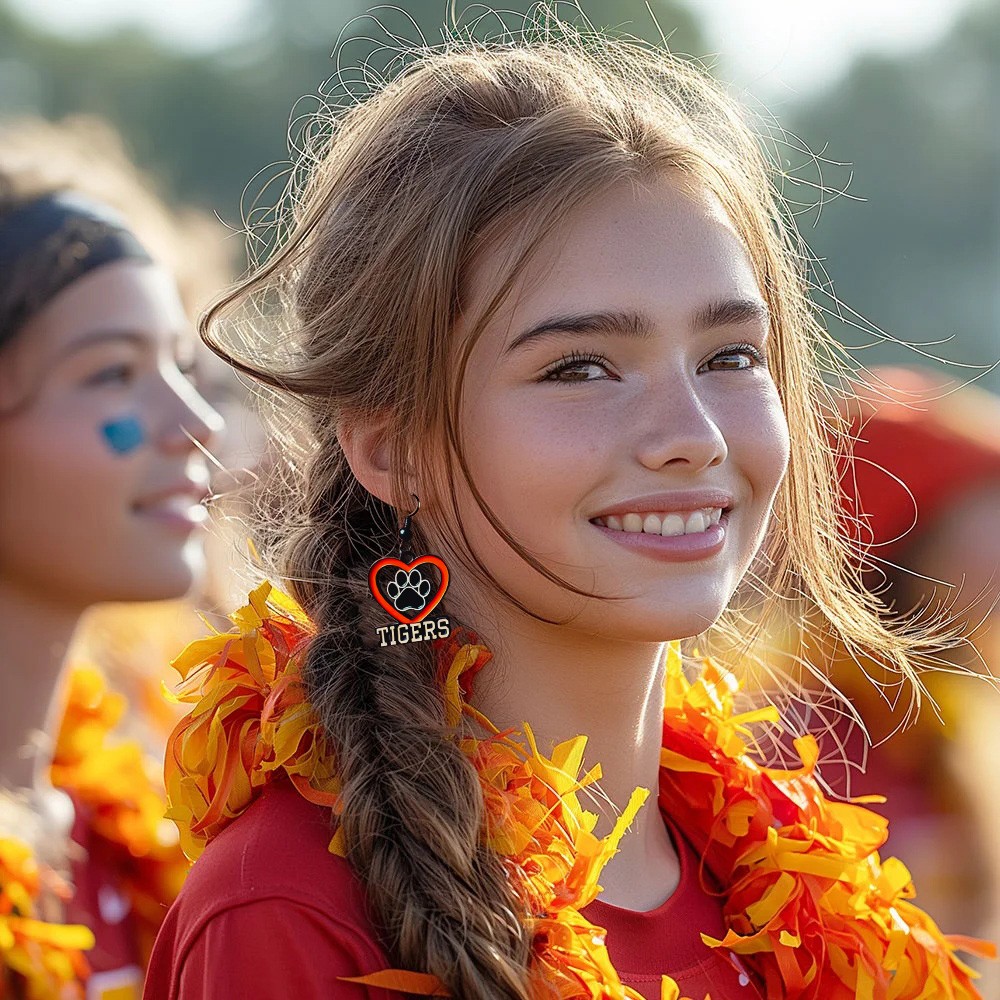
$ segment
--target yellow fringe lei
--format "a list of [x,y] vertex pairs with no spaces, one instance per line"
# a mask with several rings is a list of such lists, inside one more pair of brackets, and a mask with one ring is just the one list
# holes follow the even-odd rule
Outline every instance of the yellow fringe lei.
[[[190,865],[180,848],[175,826],[165,818],[166,797],[158,788],[154,765],[135,741],[113,741],[109,736],[125,710],[125,698],[108,690],[102,674],[90,665],[76,664],[69,673],[63,716],[49,773],[53,786],[71,794],[76,804],[85,807],[92,835],[100,841],[107,862],[121,879],[121,887],[131,903],[131,919],[136,930],[141,960],[145,966],[158,928],[170,903],[176,898]],[[93,930],[81,925],[53,921],[52,911],[61,910],[72,894],[72,887],[61,875],[40,861],[30,845],[0,826],[0,1000],[9,996],[34,1000],[76,1000],[83,997],[91,969],[85,953],[95,946]],[[10,800],[10,810],[25,808]]]
[[116,740],[111,735],[127,706],[125,697],[108,689],[103,673],[91,665],[76,664],[70,672],[66,702],[49,778],[54,786],[68,792],[84,807],[92,836],[100,843],[103,855],[120,880],[119,887],[131,904],[130,920],[135,931],[141,964],[147,966],[154,938],[168,908],[180,890],[190,866],[180,846],[175,826],[165,817],[167,806],[165,792],[160,786],[155,764],[136,740]]
[[0,997],[23,997],[27,1000],[75,1000],[83,997],[81,984],[89,974],[89,966],[83,953],[94,946],[94,937],[88,927],[45,921],[41,914],[43,896],[48,893],[61,900],[69,894],[69,887],[55,872],[39,864],[30,847],[20,839],[0,835]]
[[[78,662],[69,671],[60,727],[48,776],[53,786],[71,795],[75,805],[85,808],[91,835],[100,842],[104,861],[114,870],[131,905],[130,915],[143,965],[147,964],[154,937],[170,903],[176,898],[190,865],[180,847],[175,825],[165,818],[167,804],[154,763],[135,741],[114,740],[111,734],[126,709],[125,697],[109,690],[100,670]],[[82,1000],[91,969],[85,953],[95,946],[94,932],[84,925],[59,923],[51,917],[72,897],[73,887],[53,868],[41,862],[32,846],[0,822],[0,1000],[16,997],[31,1000]],[[15,814],[26,807],[3,795],[1,813],[11,812],[19,829],[30,824],[31,816]],[[69,835],[58,832],[60,859]]]
[[[942,934],[930,917],[910,902],[915,893],[906,867],[895,857],[880,862],[878,851],[888,837],[885,819],[860,805],[827,799],[814,776],[817,745],[808,735],[795,741],[803,766],[792,771],[759,767],[748,754],[752,722],[779,722],[774,708],[735,715],[736,679],[706,659],[695,681],[686,680],[676,643],[667,653],[659,803],[692,842],[722,889],[727,932],[722,941],[701,935],[707,947],[729,949],[757,974],[769,998],[794,1000],[963,1000],[980,997],[971,981],[978,975],[955,955],[958,949],[995,958],[993,944]],[[297,658],[313,632],[309,620],[294,602],[264,581],[231,617],[235,628],[194,642],[172,663],[184,680],[175,699],[193,706],[171,734],[164,767],[171,818],[178,824],[183,848],[193,861],[215,835],[244,810],[278,770],[285,771],[303,796],[337,811],[339,788],[333,756],[301,683]],[[587,737],[577,736],[542,755],[527,724],[522,744],[512,731],[501,733],[469,705],[472,678],[492,656],[469,630],[433,642],[439,659],[448,724],[457,726],[463,714],[476,719],[493,736],[459,741],[480,774],[487,815],[485,835],[523,893],[533,949],[530,970],[534,983],[554,985],[561,999],[618,1000],[640,996],[622,983],[606,951],[604,931],[579,913],[600,893],[599,875],[649,792],[637,788],[609,836],[595,838],[596,815],[581,808],[576,792],[601,777],[600,764],[580,775]],[[389,969],[351,980],[418,994],[447,995],[439,980],[429,974]],[[678,986],[664,974],[662,1000],[677,1000]],[[330,843],[331,853],[346,854],[339,830]]]

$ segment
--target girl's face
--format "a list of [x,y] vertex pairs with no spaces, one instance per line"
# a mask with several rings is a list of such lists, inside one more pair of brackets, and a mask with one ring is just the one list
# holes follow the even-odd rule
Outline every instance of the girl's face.
[[[459,477],[462,518],[474,549],[498,581],[531,608],[550,617],[578,613],[571,627],[611,638],[657,641],[699,634],[719,617],[760,546],[788,459],[788,429],[774,381],[765,363],[769,318],[744,245],[717,199],[687,194],[664,177],[643,188],[622,182],[572,214],[564,231],[548,237],[530,272],[486,330],[469,360],[461,425],[474,482],[502,522],[520,543],[562,578],[605,595],[626,595],[625,601],[607,602],[566,593],[527,565],[495,533]],[[483,281],[499,269],[499,247],[477,264],[458,334],[486,303]],[[447,601],[473,615],[475,597],[453,573]],[[607,511],[618,511],[619,521],[597,522]],[[599,315],[626,317],[616,321],[617,333]]]
[[189,436],[210,449],[223,422],[180,369],[193,357],[194,340],[172,278],[161,267],[121,260],[98,268],[69,285],[29,320],[5,350],[0,370],[0,466],[4,471],[0,493],[0,579],[9,586],[35,589],[72,607],[104,601],[156,600],[180,596],[191,587],[202,565],[200,529],[207,512],[198,502],[207,492],[207,463]]

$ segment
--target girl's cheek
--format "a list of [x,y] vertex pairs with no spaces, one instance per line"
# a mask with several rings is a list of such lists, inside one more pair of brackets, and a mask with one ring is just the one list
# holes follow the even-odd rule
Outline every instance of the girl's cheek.
[[775,392],[766,406],[758,410],[753,421],[747,423],[743,433],[750,432],[747,447],[750,468],[748,476],[755,492],[763,500],[772,501],[787,471],[790,454],[790,443],[788,426],[784,411]]
[[772,387],[768,413],[770,420],[769,428],[771,433],[772,451],[775,457],[780,471],[777,478],[781,480],[786,472],[790,458],[790,434],[787,418],[776,387]]
[[728,448],[730,461],[739,467],[752,486],[755,494],[765,496],[775,492],[786,470],[789,457],[789,435],[787,421],[776,389],[770,380],[756,391],[738,395],[733,394],[720,400],[718,413],[724,423],[722,427]]
[[788,423],[776,389],[772,388],[765,397],[765,403],[759,416],[761,450],[766,454],[766,466],[774,472],[775,478],[779,479],[786,469],[789,457],[790,445]]
[[108,492],[110,500],[117,488],[132,480],[132,459],[146,441],[146,432],[137,416],[127,411],[116,413],[110,407],[106,412],[58,410],[47,413],[34,412],[28,419],[4,428],[0,437],[0,451],[9,463],[8,467],[29,472],[40,489],[47,479],[70,498],[75,489],[87,493]]
[[140,382],[128,387],[110,387],[106,389],[81,387],[67,391],[52,399],[47,411],[53,434],[57,434],[56,425],[60,423],[66,426],[72,424],[76,441],[81,448],[94,450],[102,457],[110,459],[127,457],[148,442],[148,401],[150,394]]
[[99,425],[99,436],[101,441],[113,455],[127,455],[146,443],[147,435],[141,418],[133,413],[126,413],[108,420],[101,421]]

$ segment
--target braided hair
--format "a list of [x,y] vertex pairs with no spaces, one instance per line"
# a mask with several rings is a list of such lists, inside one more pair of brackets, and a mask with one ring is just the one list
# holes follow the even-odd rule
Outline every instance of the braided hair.
[[[477,772],[447,728],[432,648],[428,642],[382,646],[371,638],[385,617],[369,592],[368,567],[393,547],[396,536],[394,508],[351,487],[355,480],[342,456],[317,454],[314,460],[318,468],[339,461],[338,473],[306,476],[305,520],[287,549],[288,566],[309,566],[315,582],[300,584],[299,594],[317,629],[302,666],[311,701],[332,743],[343,788],[341,821],[352,867],[365,874],[371,914],[405,967],[426,970],[449,984],[455,997],[529,997],[525,976],[529,944],[520,919],[519,904],[498,857],[482,843],[483,805]],[[351,496],[341,520],[330,519],[330,504]]]

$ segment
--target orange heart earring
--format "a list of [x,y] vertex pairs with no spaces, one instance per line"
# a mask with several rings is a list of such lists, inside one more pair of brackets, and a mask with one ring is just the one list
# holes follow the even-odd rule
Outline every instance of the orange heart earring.
[[[401,624],[376,628],[383,646],[447,637],[451,633],[448,617],[429,618],[430,613],[440,603],[448,586],[449,572],[444,562],[438,556],[427,554],[414,559],[410,548],[412,519],[420,509],[419,497],[411,493],[418,505],[413,512],[405,516],[403,525],[398,532],[399,544],[398,555],[384,557],[375,562],[369,569],[369,586],[372,594],[381,607]],[[439,571],[440,581],[435,592],[433,582],[425,570],[425,566],[434,566]]]

